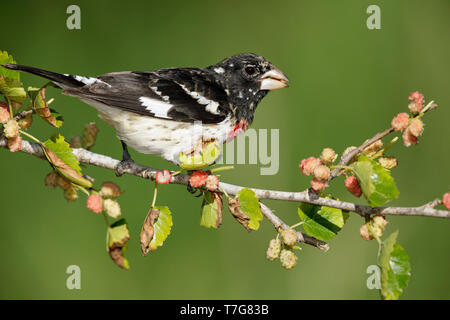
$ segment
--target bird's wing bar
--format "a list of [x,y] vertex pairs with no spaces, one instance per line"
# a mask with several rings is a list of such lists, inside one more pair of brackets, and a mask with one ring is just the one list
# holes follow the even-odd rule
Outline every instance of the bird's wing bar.
[[62,92],[68,95],[93,100],[114,107],[146,116],[186,122],[200,121],[204,123],[218,123],[225,119],[228,106],[226,93],[199,69],[164,69],[159,71],[149,72],[123,72],[106,74],[98,77],[96,81],[77,89],[68,89]]

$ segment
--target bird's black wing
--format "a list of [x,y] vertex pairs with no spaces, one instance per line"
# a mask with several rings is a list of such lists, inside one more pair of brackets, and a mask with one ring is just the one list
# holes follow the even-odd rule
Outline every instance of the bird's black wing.
[[91,82],[82,87],[66,89],[64,93],[68,95],[101,103],[108,106],[118,108],[146,116],[185,122],[201,121],[203,123],[217,123],[223,121],[231,111],[228,101],[228,97],[224,89],[214,81],[214,76],[203,69],[185,68],[178,68],[176,69],[165,69],[149,72],[122,72],[105,74],[95,78],[89,78]]

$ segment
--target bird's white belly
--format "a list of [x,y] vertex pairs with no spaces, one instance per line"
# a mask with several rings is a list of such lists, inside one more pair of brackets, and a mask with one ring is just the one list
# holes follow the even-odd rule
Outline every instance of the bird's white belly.
[[150,117],[137,114],[116,108],[110,107],[95,101],[83,99],[84,102],[96,108],[99,112],[99,117],[108,124],[112,126],[116,131],[118,138],[123,141],[129,146],[142,153],[147,154],[157,154],[170,161],[177,164],[179,163],[179,154],[182,152],[187,153],[191,152],[199,141],[211,139],[216,139],[221,145],[225,140],[232,127],[230,119],[228,118],[218,124],[208,124],[181,122]]

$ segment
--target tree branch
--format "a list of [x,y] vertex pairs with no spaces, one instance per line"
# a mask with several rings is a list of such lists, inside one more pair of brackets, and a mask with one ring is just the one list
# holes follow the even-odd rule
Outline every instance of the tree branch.
[[[326,206],[340,209],[355,212],[362,216],[373,214],[413,216],[423,216],[441,218],[450,218],[450,211],[446,210],[438,210],[433,208],[438,204],[435,199],[432,203],[416,207],[377,207],[373,208],[366,205],[360,205],[349,202],[342,201],[320,197],[309,189],[301,192],[290,192],[264,189],[248,188],[254,191],[256,196],[260,199],[265,199],[280,200],[298,202],[304,202],[312,204]],[[111,170],[115,170],[120,161],[111,157],[99,154],[80,148],[72,149],[78,160],[82,163],[89,164]],[[160,170],[134,163],[123,171],[126,173],[147,179],[154,179],[156,173]],[[39,144],[23,140],[21,151],[41,158],[45,157]],[[220,182],[220,188],[229,194],[235,195],[242,189],[247,187]],[[172,177],[171,184],[189,185],[189,175],[184,174],[180,174]],[[1,136],[0,141],[0,147],[7,148],[7,139]],[[370,144],[379,134],[363,145]],[[279,220],[277,228],[284,222]],[[387,130],[382,133],[389,131]]]

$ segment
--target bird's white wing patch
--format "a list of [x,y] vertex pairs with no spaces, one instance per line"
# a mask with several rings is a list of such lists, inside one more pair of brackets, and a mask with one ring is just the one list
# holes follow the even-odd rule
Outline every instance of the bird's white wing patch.
[[64,74],[65,76],[69,76],[80,82],[84,83],[86,85],[90,85],[95,83],[99,83],[107,85],[108,87],[112,87],[109,84],[101,80],[94,77],[87,77],[75,75]]
[[204,105],[205,105],[205,110],[213,114],[219,115],[220,114],[218,111],[219,103],[215,101],[206,98],[198,93],[197,92],[188,90],[184,85],[180,85],[184,91],[192,97],[192,98],[196,99],[199,104]]
[[156,86],[151,86],[153,87],[150,87],[153,92],[160,96],[161,96],[161,97],[164,101],[168,101],[169,100],[169,96],[165,95],[166,96],[163,96],[161,90],[160,92]]
[[171,118],[167,116],[168,111],[172,108],[172,105],[166,102],[161,101],[154,99],[146,97],[140,97],[139,100],[144,107],[153,114],[158,117],[170,119]]

